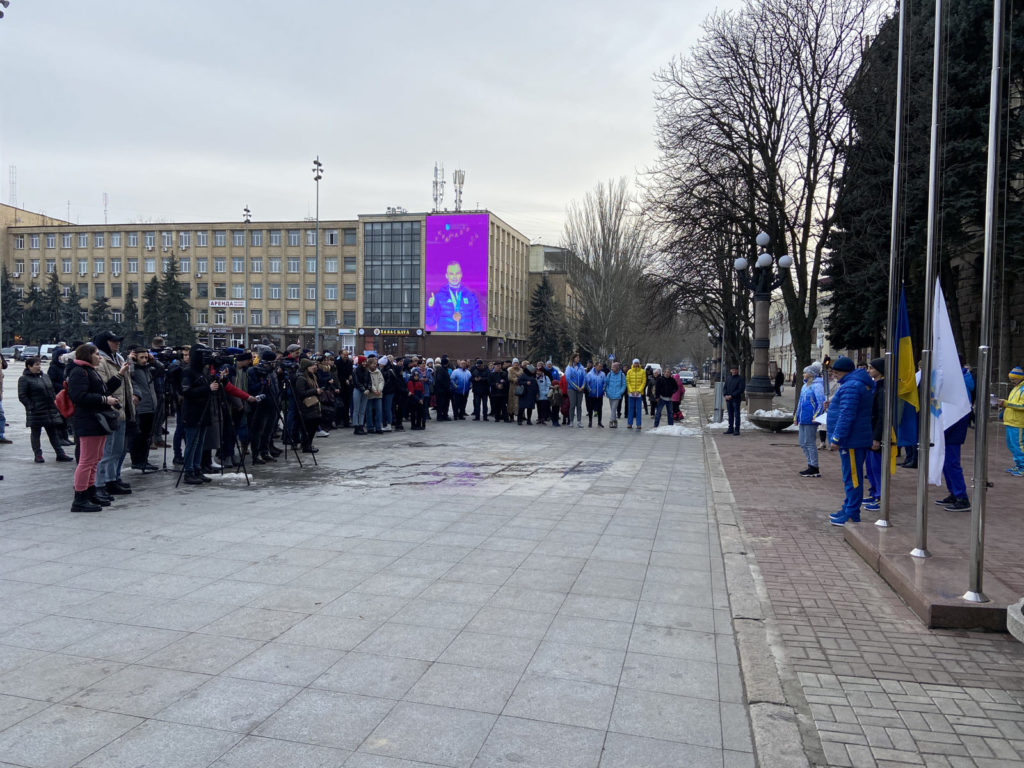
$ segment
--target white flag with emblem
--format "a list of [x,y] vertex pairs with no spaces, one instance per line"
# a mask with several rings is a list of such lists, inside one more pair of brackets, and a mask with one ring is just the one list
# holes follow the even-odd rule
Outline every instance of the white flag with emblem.
[[929,411],[931,444],[929,459],[929,484],[941,485],[943,481],[943,467],[945,456],[944,431],[955,424],[971,411],[970,399],[964,379],[941,285],[937,278],[933,307],[932,356],[932,372],[929,390]]

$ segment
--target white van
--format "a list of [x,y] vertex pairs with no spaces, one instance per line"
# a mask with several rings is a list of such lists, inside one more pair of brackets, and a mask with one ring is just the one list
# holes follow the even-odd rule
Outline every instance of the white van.
[[41,360],[46,361],[50,360],[52,350],[57,349],[63,345],[57,344],[45,344],[40,347],[40,356]]

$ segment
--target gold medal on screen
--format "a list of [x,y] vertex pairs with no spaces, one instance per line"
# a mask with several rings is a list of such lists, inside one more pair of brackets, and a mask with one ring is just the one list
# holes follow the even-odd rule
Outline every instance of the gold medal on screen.
[[452,319],[456,322],[460,322],[462,317],[461,313],[459,312],[454,312],[452,316]]

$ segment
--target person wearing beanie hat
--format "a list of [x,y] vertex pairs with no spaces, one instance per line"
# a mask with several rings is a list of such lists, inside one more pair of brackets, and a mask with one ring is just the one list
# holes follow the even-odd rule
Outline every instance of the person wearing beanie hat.
[[882,455],[881,450],[884,434],[885,386],[884,372],[886,362],[881,358],[875,358],[868,364],[867,372],[875,384],[871,413],[872,443],[865,459],[865,472],[868,482],[868,494],[862,505],[862,511],[879,511],[882,464]]
[[807,461],[807,468],[799,473],[802,477],[813,478],[820,477],[818,451],[816,440],[817,423],[816,419],[824,409],[825,397],[821,379],[815,375],[813,366],[807,366],[803,372],[803,385],[801,389],[794,420],[799,429],[799,443]]
[[281,451],[272,444],[273,433],[277,422],[280,400],[280,384],[275,370],[277,355],[271,350],[266,348],[261,352],[258,365],[251,367],[245,379],[245,390],[258,400],[251,405],[251,410],[248,420],[249,442],[252,450],[253,464],[258,465],[274,462]]
[[739,372],[739,365],[734,362],[729,365],[730,374],[725,380],[723,386],[723,394],[727,405],[728,427],[724,434],[738,436],[740,432],[741,414],[741,407],[745,392],[745,379]]
[[1012,388],[1006,399],[997,399],[997,406],[1003,409],[1003,420],[1006,436],[1006,442],[1014,461],[1014,466],[1006,470],[1010,474],[1017,477],[1024,477],[1024,369],[1017,365],[1009,373],[1008,377]]
[[627,429],[633,429],[634,419],[638,430],[642,428],[642,410],[641,410],[643,395],[646,385],[646,372],[641,368],[639,359],[633,358],[631,367],[626,374],[627,404]]
[[851,358],[840,356],[832,366],[838,385],[828,407],[827,416],[828,450],[840,452],[845,496],[842,508],[830,516],[830,524],[840,527],[848,522],[860,522],[860,514],[863,497],[863,477],[866,455],[872,444],[872,406],[874,385],[866,370],[856,368]]

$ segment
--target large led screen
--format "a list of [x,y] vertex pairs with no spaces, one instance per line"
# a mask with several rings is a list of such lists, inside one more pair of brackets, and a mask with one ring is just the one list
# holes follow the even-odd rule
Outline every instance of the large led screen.
[[488,260],[489,215],[485,214],[435,215],[426,217],[424,298],[425,316],[425,330],[440,332],[483,332],[487,330]]

